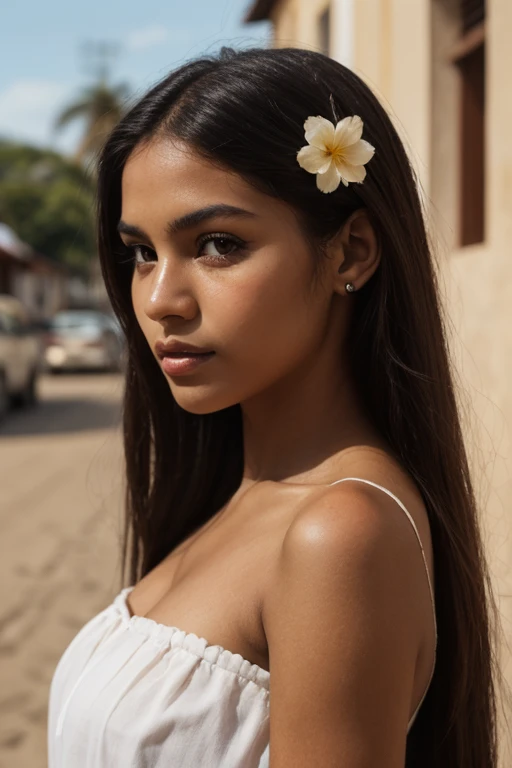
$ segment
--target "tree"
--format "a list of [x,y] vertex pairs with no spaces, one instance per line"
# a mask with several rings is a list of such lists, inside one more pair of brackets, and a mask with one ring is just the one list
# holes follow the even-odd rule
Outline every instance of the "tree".
[[0,220],[10,226],[20,237],[37,251],[66,264],[85,276],[88,272],[90,263],[95,252],[94,233],[94,195],[92,178],[75,163],[55,152],[27,145],[0,141]]
[[108,85],[107,79],[103,78],[95,84],[84,89],[82,93],[76,101],[65,108],[58,117],[56,123],[57,130],[78,119],[85,121],[85,126],[83,136],[75,155],[77,161],[83,163],[89,159],[97,156],[107,136],[123,116],[129,97],[129,88],[123,84],[115,86]]

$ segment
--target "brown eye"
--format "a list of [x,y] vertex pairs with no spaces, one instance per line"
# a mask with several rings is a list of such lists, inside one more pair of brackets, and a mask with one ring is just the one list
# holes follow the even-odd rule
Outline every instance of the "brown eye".
[[135,264],[137,265],[144,264],[148,263],[151,259],[151,257],[155,257],[156,255],[153,249],[141,244],[127,246],[127,250],[129,251]]
[[241,240],[233,236],[222,233],[211,233],[201,238],[198,244],[199,254],[200,257],[205,257],[207,261],[223,261],[227,262],[232,261],[235,255],[240,255],[244,250],[246,244]]
[[206,255],[228,255],[235,246],[234,243],[226,238],[216,238],[209,241],[205,246],[213,245],[215,250],[217,250],[218,254],[212,253]]

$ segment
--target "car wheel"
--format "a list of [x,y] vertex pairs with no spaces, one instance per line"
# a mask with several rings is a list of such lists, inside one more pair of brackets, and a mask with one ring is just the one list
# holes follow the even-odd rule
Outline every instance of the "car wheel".
[[121,369],[119,357],[116,351],[111,359],[110,370],[110,372],[115,373],[119,373]]
[[108,361],[106,365],[106,370],[111,373],[119,372],[119,357],[116,344],[110,343],[108,345]]
[[8,398],[6,382],[4,374],[0,370],[0,422],[7,412],[9,404],[9,398]]
[[22,400],[24,405],[28,407],[33,406],[37,403],[38,398],[37,387],[38,376],[37,375],[37,371],[32,371],[22,396]]

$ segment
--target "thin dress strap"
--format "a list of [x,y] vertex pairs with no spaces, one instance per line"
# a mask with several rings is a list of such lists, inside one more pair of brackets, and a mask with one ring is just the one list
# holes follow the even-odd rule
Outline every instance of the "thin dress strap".
[[434,652],[434,659],[429,679],[425,690],[409,722],[408,731],[413,723],[428,691],[434,672],[436,662],[436,658],[438,635],[434,593],[423,545],[417,527],[412,517],[401,500],[388,489],[372,481],[363,478],[353,477],[346,477],[329,484],[331,486],[349,480],[354,480],[366,483],[379,489],[394,499],[404,512],[412,525],[421,550],[429,587],[432,609],[435,639]]

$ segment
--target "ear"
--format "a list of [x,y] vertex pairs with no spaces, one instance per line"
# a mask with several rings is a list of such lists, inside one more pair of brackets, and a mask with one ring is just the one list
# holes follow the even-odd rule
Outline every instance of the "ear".
[[381,253],[380,245],[374,228],[371,222],[366,209],[359,209],[350,215],[337,235],[331,242],[328,249],[331,255],[333,272],[334,288],[339,293],[346,294],[345,284],[351,282],[357,291],[369,280],[379,265]]

